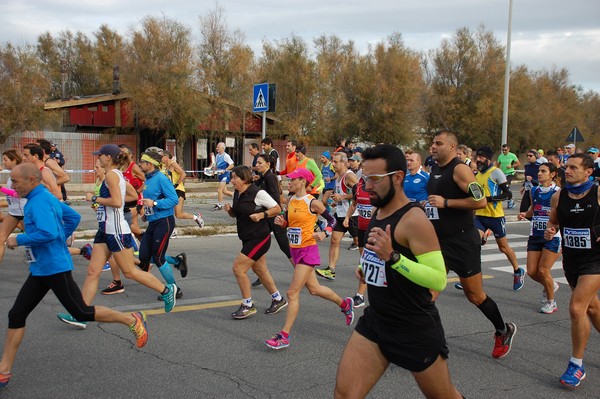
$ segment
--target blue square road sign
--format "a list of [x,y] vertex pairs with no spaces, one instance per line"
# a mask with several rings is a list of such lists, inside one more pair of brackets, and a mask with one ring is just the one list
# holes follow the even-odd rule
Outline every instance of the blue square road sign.
[[268,111],[269,107],[269,83],[262,83],[254,85],[253,96],[253,112],[264,112]]

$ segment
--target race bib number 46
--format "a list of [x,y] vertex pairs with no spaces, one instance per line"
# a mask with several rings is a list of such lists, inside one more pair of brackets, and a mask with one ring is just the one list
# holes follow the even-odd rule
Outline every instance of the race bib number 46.
[[565,247],[576,249],[591,249],[591,238],[590,229],[586,228],[564,228],[563,240]]
[[385,267],[385,262],[379,258],[374,252],[369,250],[365,248],[361,257],[360,263],[361,263],[365,281],[367,284],[379,287],[387,287],[387,283]]
[[302,235],[301,228],[295,227],[289,227],[287,231],[287,236],[289,241],[291,245],[301,245],[302,241]]

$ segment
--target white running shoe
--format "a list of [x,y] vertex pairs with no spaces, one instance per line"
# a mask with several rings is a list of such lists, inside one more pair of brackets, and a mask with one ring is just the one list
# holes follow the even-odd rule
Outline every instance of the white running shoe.
[[[540,298],[540,303],[545,304],[547,301],[547,296],[545,290],[543,290],[542,293],[541,300]],[[559,290],[560,286],[555,280],[553,285],[554,289],[554,293],[555,293]]]
[[551,300],[553,301],[548,300],[540,309],[539,312],[542,313],[547,314],[551,314],[557,311],[558,309],[555,301]]

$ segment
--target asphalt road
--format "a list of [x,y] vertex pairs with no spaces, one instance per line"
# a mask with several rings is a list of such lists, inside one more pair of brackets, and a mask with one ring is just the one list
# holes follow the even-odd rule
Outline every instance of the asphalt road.
[[[53,294],[49,294],[28,319],[27,332],[13,370],[14,376],[7,388],[0,390],[0,398],[104,398],[108,397],[185,398],[332,398],[337,365],[346,341],[352,331],[335,305],[302,292],[300,314],[293,329],[291,346],[277,352],[265,346],[264,341],[282,328],[286,312],[265,316],[264,311],[270,303],[270,297],[263,288],[254,289],[254,299],[259,311],[255,317],[245,320],[232,320],[229,315],[239,304],[239,293],[230,265],[240,249],[240,242],[234,234],[207,237],[179,238],[171,240],[169,253],[187,252],[191,272],[186,279],[177,279],[185,295],[172,313],[165,315],[155,293],[136,283],[125,281],[126,293],[110,296],[97,295],[94,302],[124,311],[143,309],[148,311],[149,342],[145,348],[136,349],[132,334],[122,325],[90,323],[86,330],[77,330],[58,321],[55,315],[63,309]],[[491,239],[483,250],[485,290],[496,300],[506,320],[517,324],[518,329],[511,352],[502,360],[492,360],[493,328],[478,310],[450,282],[438,301],[450,351],[449,365],[454,383],[467,398],[594,398],[600,391],[600,333],[592,332],[585,359],[588,377],[574,392],[560,387],[557,379],[565,370],[570,353],[568,306],[569,293],[558,263],[552,273],[562,285],[556,296],[560,310],[551,316],[538,313],[541,287],[528,278],[522,291],[513,292],[508,263]],[[6,314],[27,274],[22,249],[7,252],[0,271],[0,306],[4,311],[0,331],[3,336],[7,327]],[[392,365],[372,391],[370,398],[415,398],[421,396],[410,374]],[[342,296],[353,296],[357,287],[352,273],[358,261],[358,252],[346,250],[350,239],[343,242],[336,282],[325,282]],[[268,257],[269,267],[280,290],[285,291],[291,276],[291,267],[274,242]],[[527,223],[508,224],[510,239],[520,260],[524,263]],[[77,282],[84,282],[86,260],[76,257],[74,274]],[[100,288],[110,283],[110,273],[102,273]],[[320,251],[325,264],[328,245],[324,242]]]

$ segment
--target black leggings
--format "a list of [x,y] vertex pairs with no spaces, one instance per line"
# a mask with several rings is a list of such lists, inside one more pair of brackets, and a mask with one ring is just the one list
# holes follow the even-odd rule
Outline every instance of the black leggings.
[[153,258],[153,261],[158,267],[163,266],[166,262],[165,256],[167,251],[170,237],[175,227],[175,220],[173,215],[150,222],[147,229],[144,233],[139,249],[139,259],[142,265],[147,265]]
[[48,276],[33,276],[30,274],[18,294],[14,304],[8,314],[9,321],[8,328],[16,329],[25,327],[27,317],[37,306],[45,296],[49,290],[52,290],[60,302],[69,313],[76,319],[80,321],[95,321],[95,307],[86,305],[79,288],[73,279],[71,271],[67,271]]
[[268,224],[277,242],[280,249],[286,256],[289,260],[291,258],[291,254],[290,250],[289,241],[287,235],[287,230],[280,226],[274,223],[275,218],[268,218]]

